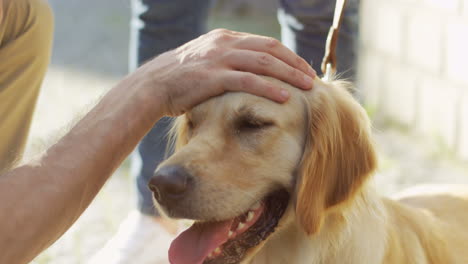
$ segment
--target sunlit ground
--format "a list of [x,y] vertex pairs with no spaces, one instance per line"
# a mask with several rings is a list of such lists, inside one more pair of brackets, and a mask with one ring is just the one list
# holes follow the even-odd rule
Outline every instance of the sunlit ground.
[[[56,12],[56,30],[54,52],[51,65],[46,77],[33,124],[28,154],[32,155],[67,128],[72,121],[84,113],[105,91],[113,86],[127,71],[129,1],[124,0],[78,1],[70,1],[50,0]],[[408,186],[423,182],[468,182],[468,175],[462,166],[450,158],[450,153],[434,139],[433,141],[422,141],[414,135],[409,135],[400,129],[391,129],[377,126],[376,138],[381,154],[381,169],[375,180],[381,194],[389,194]],[[83,263],[110,238],[128,211],[134,208],[134,183],[129,174],[130,165],[127,161],[109,181],[89,208],[73,227],[55,244],[36,259],[34,263],[74,264]],[[274,16],[267,19],[260,17],[245,17],[239,18],[223,15],[219,15],[210,20],[210,27],[224,27],[278,37],[279,29]],[[158,245],[147,245],[154,250]]]

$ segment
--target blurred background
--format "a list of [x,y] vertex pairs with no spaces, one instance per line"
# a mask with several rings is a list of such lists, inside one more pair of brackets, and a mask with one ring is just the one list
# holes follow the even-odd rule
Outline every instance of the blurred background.
[[[361,0],[360,43],[357,87],[367,110],[374,121],[375,138],[380,152],[380,170],[375,179],[378,189],[383,194],[390,194],[414,184],[432,182],[468,183],[468,50],[468,0]],[[45,79],[32,126],[27,153],[33,155],[52,138],[61,133],[71,121],[82,115],[107,90],[117,83],[128,71],[128,52],[130,5],[129,0],[85,0],[75,1],[49,0],[55,13],[55,36],[52,61]],[[129,162],[125,162],[108,183],[78,222],[58,241],[32,263],[65,263],[70,264],[83,263],[107,241],[117,229],[120,222],[135,205],[134,180],[129,177]],[[276,0],[226,0],[218,2],[209,19],[209,28],[221,27],[280,38],[280,28],[276,19]]]

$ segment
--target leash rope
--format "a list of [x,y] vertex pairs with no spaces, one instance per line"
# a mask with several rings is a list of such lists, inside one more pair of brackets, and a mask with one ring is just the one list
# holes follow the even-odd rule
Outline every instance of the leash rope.
[[327,38],[324,57],[321,65],[321,69],[324,74],[324,80],[330,80],[335,75],[337,68],[336,48],[337,44],[339,31],[340,29],[345,7],[347,0],[337,0],[334,13],[333,22],[330,28]]

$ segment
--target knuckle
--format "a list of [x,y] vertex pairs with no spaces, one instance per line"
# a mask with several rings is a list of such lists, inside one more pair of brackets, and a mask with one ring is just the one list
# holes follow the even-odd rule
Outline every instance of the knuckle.
[[205,58],[209,58],[210,59],[218,57],[222,54],[223,54],[224,50],[222,47],[214,46],[206,51],[204,55]]
[[210,32],[210,33],[213,38],[215,42],[219,43],[223,42],[222,43],[230,41],[232,38],[233,37],[229,34],[229,30],[223,29],[216,29]]
[[226,29],[222,28],[218,28],[213,30],[209,33],[214,34],[227,34],[225,33],[230,32]]
[[273,94],[275,92],[275,88],[270,84],[269,85],[265,85],[264,89],[264,93],[267,94]]
[[224,51],[220,54],[223,60],[227,60],[228,61],[232,60],[238,56],[235,51],[231,50],[228,50]]
[[296,79],[299,75],[299,70],[292,68],[289,70],[289,77],[294,78],[292,79]]
[[280,41],[276,39],[271,37],[267,37],[266,42],[267,44],[265,45],[269,48],[273,48],[278,47],[281,43]]
[[254,82],[255,82],[254,77],[252,74],[247,74],[240,77],[240,85],[243,90],[247,90],[248,88],[253,86]]
[[296,65],[305,66],[307,66],[307,62],[303,59],[299,57],[297,57],[295,61],[296,63]]
[[272,64],[273,62],[271,55],[267,54],[260,54],[262,55],[258,56],[257,61],[259,65],[263,66],[267,66]]
[[232,37],[229,35],[222,33],[224,34],[220,34],[216,37],[216,41],[219,43],[224,43],[228,42],[232,40]]

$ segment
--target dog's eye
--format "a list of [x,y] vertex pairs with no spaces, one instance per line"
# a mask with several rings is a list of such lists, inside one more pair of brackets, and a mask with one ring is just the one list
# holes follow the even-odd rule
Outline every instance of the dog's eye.
[[194,125],[192,121],[191,120],[187,120],[187,125],[189,129],[193,129],[194,127]]
[[244,131],[248,132],[249,131],[255,131],[269,127],[273,125],[273,122],[269,121],[256,119],[251,118],[247,118],[245,119],[241,119],[238,123],[238,127],[237,127],[239,131]]
[[191,138],[194,130],[194,124],[192,120],[188,119],[186,121],[187,134],[186,132],[187,139]]

